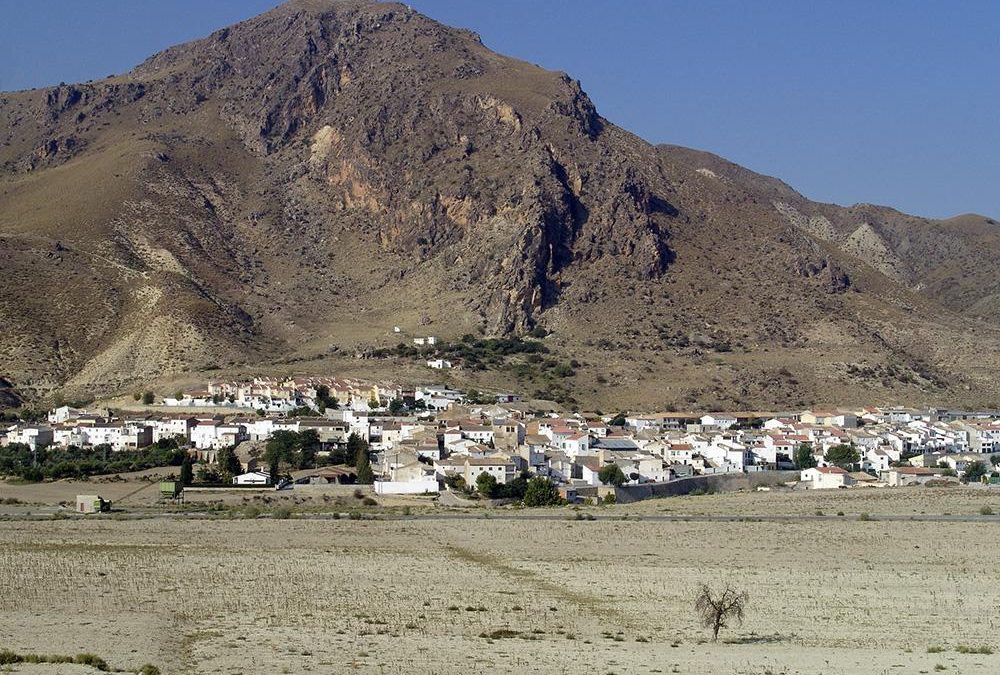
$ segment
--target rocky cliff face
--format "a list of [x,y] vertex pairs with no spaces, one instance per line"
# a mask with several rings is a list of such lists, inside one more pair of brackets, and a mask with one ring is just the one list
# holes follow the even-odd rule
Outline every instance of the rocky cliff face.
[[[281,355],[348,351],[385,340],[392,325],[447,334],[511,334],[542,324],[555,329],[563,351],[592,356],[620,374],[599,388],[663,404],[693,395],[748,404],[816,395],[823,385],[849,377],[840,347],[853,340],[871,361],[937,362],[959,384],[983,382],[982,371],[940,350],[961,311],[979,324],[983,339],[995,338],[996,272],[978,267],[976,284],[960,280],[960,270],[997,251],[997,228],[977,221],[960,229],[866,206],[847,209],[810,203],[781,183],[696,151],[652,146],[602,119],[576,80],[489,52],[473,34],[440,25],[402,5],[296,0],[258,17],[156,55],[123,77],[1,96],[0,256],[9,269],[0,297],[0,318],[13,327],[0,340],[10,371],[43,385],[79,384],[118,389],[138,379],[208,367],[266,363]],[[707,344],[770,360],[731,370],[689,387],[674,358],[694,370]],[[813,358],[839,360],[824,372],[812,367],[779,393],[762,372]],[[871,331],[902,308],[927,320],[918,337]],[[642,389],[670,371],[683,383],[669,394]],[[593,351],[597,344],[616,344],[611,355]],[[888,382],[890,394],[910,385]],[[916,378],[912,394],[931,380]]]

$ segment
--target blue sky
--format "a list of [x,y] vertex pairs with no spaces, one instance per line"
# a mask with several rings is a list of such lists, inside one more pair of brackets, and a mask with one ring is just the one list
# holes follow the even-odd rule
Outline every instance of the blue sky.
[[[971,211],[1000,217],[1000,2],[920,1],[682,0],[410,0],[413,7],[439,21],[476,30],[491,49],[578,77],[603,116],[651,141],[684,145],[712,151],[759,172],[778,176],[810,198],[843,204],[872,201],[920,215],[943,217]],[[85,80],[127,70],[153,52],[269,9],[275,0],[0,0],[0,89],[8,90]]]

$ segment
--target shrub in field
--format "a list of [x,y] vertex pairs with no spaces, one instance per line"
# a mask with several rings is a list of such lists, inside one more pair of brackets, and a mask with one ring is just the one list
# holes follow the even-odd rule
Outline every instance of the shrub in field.
[[498,629],[488,632],[484,632],[480,634],[480,638],[494,639],[492,640],[515,638],[520,636],[520,631],[508,629]]
[[366,497],[362,500],[362,504],[365,506],[377,506],[378,503],[374,498],[370,497]]
[[108,671],[110,666],[101,658],[93,654],[87,653],[81,653],[76,656],[74,660],[75,664],[87,665],[102,671]]
[[291,508],[286,506],[276,508],[273,512],[273,517],[276,519],[289,519],[293,517],[293,512]]
[[738,591],[727,584],[721,594],[716,595],[707,584],[702,584],[699,588],[695,601],[695,609],[703,625],[713,630],[713,641],[717,641],[719,631],[733,619],[742,624],[746,607],[749,602],[749,594],[745,591]]
[[138,675],[160,675],[160,670],[154,665],[146,663],[137,672]]
[[8,666],[19,663],[40,664],[49,663],[53,664],[72,663],[90,666],[102,671],[111,670],[106,661],[96,655],[87,653],[78,654],[76,657],[60,655],[19,654],[7,649],[0,650],[0,665]]
[[979,509],[980,515],[989,516],[994,514],[994,512],[990,506],[985,505]]
[[974,646],[964,645],[957,645],[956,652],[964,654],[978,654],[989,655],[993,654],[993,649],[987,645]]

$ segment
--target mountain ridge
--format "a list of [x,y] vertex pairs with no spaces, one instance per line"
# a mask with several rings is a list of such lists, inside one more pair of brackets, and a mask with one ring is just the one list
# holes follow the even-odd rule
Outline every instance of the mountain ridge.
[[[0,154],[0,257],[11,272],[0,297],[2,370],[41,393],[66,386],[114,393],[148,380],[192,377],[206,368],[263,369],[288,354],[320,358],[316,367],[355,368],[350,356],[393,341],[392,327],[447,336],[521,334],[540,324],[554,332],[548,343],[584,363],[570,385],[583,404],[676,405],[690,401],[748,406],[823,400],[831,388],[856,401],[877,382],[878,395],[907,400],[996,401],[995,359],[981,346],[997,344],[1000,236],[987,218],[963,217],[960,228],[869,204],[844,208],[809,201],[786,184],[700,151],[648,143],[602,118],[577,80],[490,52],[472,32],[445,27],[399,4],[296,0],[262,15],[152,56],[127,74],[86,84],[0,94],[0,119],[7,122]],[[535,385],[502,373],[465,373],[476,384],[529,388]],[[368,368],[409,372],[412,364],[364,362]]]

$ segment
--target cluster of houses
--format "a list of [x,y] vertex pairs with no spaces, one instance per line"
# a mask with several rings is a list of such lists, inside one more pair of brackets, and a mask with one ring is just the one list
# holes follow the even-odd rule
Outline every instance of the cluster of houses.
[[257,377],[247,381],[210,381],[205,390],[182,392],[162,399],[162,406],[183,408],[200,407],[242,408],[267,413],[285,413],[301,407],[313,407],[317,405],[319,392],[325,388],[326,395],[346,407],[367,409],[380,406],[399,395],[401,390],[395,384],[384,382],[370,382],[349,378],[323,377]]
[[[497,396],[495,402],[469,404],[461,391],[435,386],[405,390],[388,385],[333,378],[254,379],[250,382],[210,382],[207,403],[192,397],[188,406],[210,405],[221,396],[226,401],[209,412],[183,412],[176,400],[166,399],[163,412],[115,416],[60,407],[50,412],[47,424],[0,427],[0,444],[22,443],[31,447],[108,445],[114,450],[138,449],[167,438],[175,438],[200,460],[211,463],[220,447],[235,447],[247,473],[236,482],[271,483],[252,451],[278,431],[315,431],[325,452],[346,446],[351,433],[369,441],[378,493],[433,493],[459,476],[471,487],[484,472],[503,485],[525,472],[549,477],[568,493],[598,495],[601,469],[615,463],[628,483],[659,483],[693,476],[795,469],[795,454],[811,453],[814,467],[800,471],[798,487],[809,489],[906,485],[961,476],[969,462],[979,459],[989,465],[993,453],[1000,454],[1000,414],[910,409],[811,410],[773,413],[667,413],[596,418],[583,415],[540,411],[510,395]],[[349,481],[350,471],[329,467],[295,476],[302,483]],[[825,459],[831,447],[852,445],[859,458],[850,469],[834,466]],[[343,405],[318,410],[317,399],[321,387]],[[285,410],[316,406],[313,416],[286,416]],[[385,408],[395,399],[403,403],[392,416]],[[230,406],[252,409],[243,414],[226,409]]]

